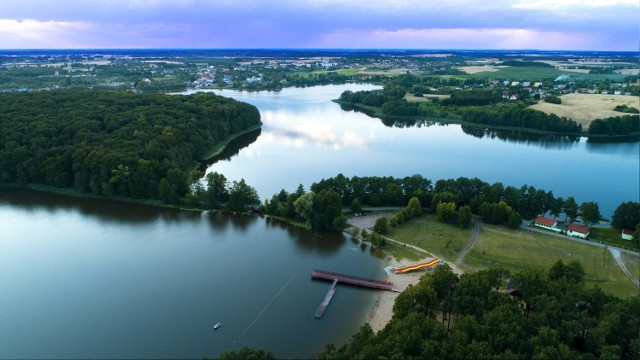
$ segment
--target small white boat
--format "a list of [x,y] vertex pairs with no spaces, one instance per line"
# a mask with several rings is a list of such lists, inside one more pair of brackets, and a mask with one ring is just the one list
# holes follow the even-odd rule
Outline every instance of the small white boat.
[[221,325],[221,323],[217,323],[214,325],[214,329],[217,330]]

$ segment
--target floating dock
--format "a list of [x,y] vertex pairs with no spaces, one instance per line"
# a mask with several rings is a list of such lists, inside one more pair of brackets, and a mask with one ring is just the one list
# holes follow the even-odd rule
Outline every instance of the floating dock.
[[315,313],[315,317],[318,319],[322,317],[332,298],[335,293],[338,280],[336,279],[335,278],[327,293],[322,303],[320,304]]

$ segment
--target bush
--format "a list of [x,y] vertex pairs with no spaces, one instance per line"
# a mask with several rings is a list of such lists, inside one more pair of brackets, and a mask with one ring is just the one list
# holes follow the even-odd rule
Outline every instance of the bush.
[[546,96],[544,99],[545,102],[556,104],[562,104],[562,101],[560,97],[556,96]]
[[376,220],[376,221],[374,225],[374,232],[378,234],[384,234],[388,232],[388,223],[386,218],[385,217],[381,217]]

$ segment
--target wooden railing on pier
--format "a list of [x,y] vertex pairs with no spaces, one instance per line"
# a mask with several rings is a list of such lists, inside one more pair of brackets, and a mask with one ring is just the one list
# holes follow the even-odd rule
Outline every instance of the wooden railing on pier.
[[336,280],[341,283],[349,284],[359,286],[370,288],[377,289],[392,291],[397,291],[393,288],[393,284],[390,282],[370,279],[344,274],[320,270],[314,270],[312,273],[312,278],[317,279],[322,279],[332,281]]

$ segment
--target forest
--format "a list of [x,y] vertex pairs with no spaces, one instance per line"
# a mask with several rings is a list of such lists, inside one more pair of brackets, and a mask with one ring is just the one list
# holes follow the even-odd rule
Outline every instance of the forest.
[[186,96],[158,95],[138,95],[133,93],[105,90],[65,90],[60,91],[0,94],[0,125],[3,130],[0,134],[0,183],[24,185],[39,184],[107,197],[120,196],[141,199],[158,199],[168,202],[188,193],[193,169],[213,148],[229,136],[261,125],[260,114],[254,106],[208,93],[199,93]]
[[577,260],[566,264],[559,260],[547,272],[528,270],[512,274],[500,268],[456,275],[447,264],[436,267],[432,273],[422,277],[417,285],[409,286],[395,301],[392,319],[383,330],[374,334],[367,323],[344,346],[327,345],[317,358],[324,359],[365,359],[380,358],[403,359],[421,358],[446,359],[638,359],[640,355],[640,295],[624,300],[607,295],[599,287],[589,288],[584,287],[584,270]]

